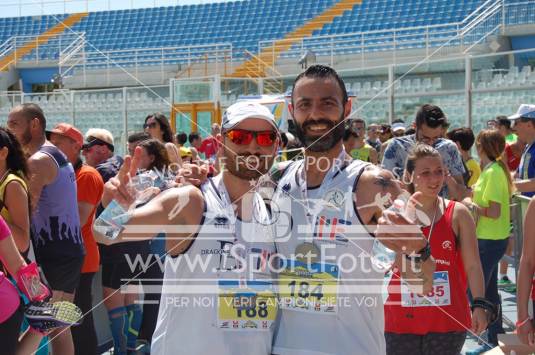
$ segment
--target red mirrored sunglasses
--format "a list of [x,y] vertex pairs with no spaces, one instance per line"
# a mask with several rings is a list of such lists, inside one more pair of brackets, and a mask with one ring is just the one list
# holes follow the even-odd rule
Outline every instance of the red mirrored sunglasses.
[[237,145],[247,145],[251,143],[254,137],[258,145],[264,147],[272,146],[275,142],[277,138],[277,133],[271,130],[267,131],[251,131],[239,129],[232,129],[225,132],[226,137],[228,137],[231,141],[233,143]]

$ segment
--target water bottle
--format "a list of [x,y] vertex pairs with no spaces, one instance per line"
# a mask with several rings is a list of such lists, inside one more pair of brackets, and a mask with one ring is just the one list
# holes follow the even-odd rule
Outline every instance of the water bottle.
[[[395,260],[396,252],[388,248],[381,242],[375,237],[372,251],[371,260],[373,265],[379,270],[387,272],[386,271],[390,270]],[[392,211],[398,213],[403,213],[405,209],[406,202],[404,198],[397,198],[387,210]]]
[[[100,234],[112,240],[116,239],[124,229],[124,226],[130,218],[129,211],[122,206],[116,201],[112,200],[95,221],[94,224],[94,229]],[[143,194],[149,189],[155,187],[158,175],[151,171],[143,172],[131,178],[126,188],[134,195],[135,199],[133,206],[148,202],[155,194]]]
[[94,227],[95,231],[109,239],[113,240],[116,239],[123,230],[125,225],[128,221],[130,217],[128,211],[121,206],[116,200],[112,200],[104,210],[94,222]]

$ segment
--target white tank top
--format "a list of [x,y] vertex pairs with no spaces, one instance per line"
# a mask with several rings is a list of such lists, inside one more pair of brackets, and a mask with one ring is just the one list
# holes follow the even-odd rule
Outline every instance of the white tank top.
[[272,340],[277,310],[269,263],[275,251],[272,229],[266,207],[259,195],[255,195],[253,222],[241,222],[228,208],[226,191],[220,175],[201,186],[205,201],[205,212],[199,232],[187,251],[175,258],[168,256],[165,262],[164,280],[157,324],[152,341],[152,354],[257,354],[262,355],[271,354]]
[[[279,274],[280,308],[280,322],[276,331],[273,354],[385,354],[383,305],[381,291],[384,274],[373,270],[370,258],[374,239],[363,227],[353,202],[353,190],[359,177],[368,163],[356,160],[342,164],[327,174],[321,187],[303,190],[305,185],[301,173],[303,160],[291,164],[279,182],[271,206],[273,220],[276,220],[276,244],[278,254],[291,259],[303,251],[303,243],[313,243],[322,253],[312,268],[317,268],[316,278],[309,273],[293,274],[285,282],[283,274]],[[315,217],[306,217],[307,204],[306,200]],[[311,224],[317,225],[312,234]]]

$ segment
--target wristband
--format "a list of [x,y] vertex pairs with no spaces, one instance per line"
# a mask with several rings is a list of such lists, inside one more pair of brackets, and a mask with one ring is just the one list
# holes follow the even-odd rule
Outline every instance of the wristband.
[[528,322],[532,321],[533,320],[532,318],[528,316],[527,318],[522,321],[517,321],[515,324],[516,328],[518,328],[522,326]]
[[495,321],[498,317],[499,311],[499,306],[482,297],[477,297],[473,299],[471,310],[473,312],[475,308],[480,308],[486,311],[488,319],[488,325],[489,325]]
[[426,246],[420,250],[416,253],[411,255],[407,254],[405,255],[407,259],[408,259],[417,263],[426,262],[424,261],[428,260],[431,255],[431,250],[429,242],[426,242]]
[[16,275],[17,287],[23,292],[30,302],[38,301],[37,302],[43,301],[50,296],[50,292],[48,288],[41,282],[36,262],[32,262],[32,263],[20,268]]

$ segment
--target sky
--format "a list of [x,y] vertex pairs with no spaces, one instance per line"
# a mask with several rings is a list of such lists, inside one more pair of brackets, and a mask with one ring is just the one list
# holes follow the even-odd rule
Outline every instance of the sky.
[[68,13],[90,11],[98,11],[148,7],[161,6],[170,6],[232,1],[230,0],[0,0],[0,6],[2,10],[0,13],[0,17],[34,16],[35,15]]

